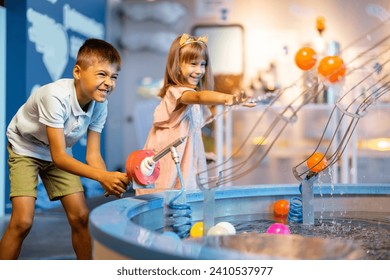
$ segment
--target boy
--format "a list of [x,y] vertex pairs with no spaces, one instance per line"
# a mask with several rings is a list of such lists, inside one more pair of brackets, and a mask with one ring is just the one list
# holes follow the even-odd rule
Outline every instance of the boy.
[[[7,129],[9,159],[8,159],[10,183],[10,198],[12,202],[12,211],[9,224],[0,242],[0,259],[17,259],[20,253],[23,241],[32,227],[37,193],[37,183],[39,174],[51,201],[60,199],[71,227],[72,243],[77,259],[92,259],[92,248],[88,225],[88,219],[89,213],[79,176],[89,178],[98,181],[107,193],[118,196],[125,192],[129,181],[125,173],[106,171],[106,167],[100,152],[100,137],[107,115],[107,98],[114,89],[121,64],[121,59],[119,53],[111,44],[99,39],[87,39],[79,50],[73,72],[73,79],[62,79],[43,86],[30,96],[11,121]],[[87,132],[86,164],[79,161],[71,156],[71,147]]]

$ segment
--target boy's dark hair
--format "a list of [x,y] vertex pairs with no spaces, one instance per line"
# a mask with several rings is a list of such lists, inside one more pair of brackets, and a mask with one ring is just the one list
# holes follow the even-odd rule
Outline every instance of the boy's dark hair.
[[77,55],[76,64],[83,68],[87,68],[95,62],[102,62],[106,61],[112,64],[118,64],[118,70],[120,70],[121,64],[121,58],[119,53],[114,46],[109,43],[105,41],[100,39],[91,38],[86,40],[80,48]]

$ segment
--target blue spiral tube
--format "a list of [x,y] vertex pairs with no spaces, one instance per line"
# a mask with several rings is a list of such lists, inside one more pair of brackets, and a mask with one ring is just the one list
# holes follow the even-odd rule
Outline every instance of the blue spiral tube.
[[186,203],[179,203],[175,201],[182,195],[184,195],[184,191],[182,189],[167,205],[171,211],[169,217],[172,221],[172,228],[175,233],[181,238],[185,238],[189,237],[192,224],[192,210],[190,204]]
[[179,163],[176,157],[175,161],[179,180],[180,180],[181,188],[179,192],[166,204],[169,209],[169,213],[166,218],[168,218],[172,223],[172,228],[175,233],[181,238],[185,238],[189,237],[192,224],[192,215],[191,217],[192,212],[191,205],[187,203],[183,203],[179,202],[181,197],[185,196],[184,189],[184,182],[180,168]]
[[[301,197],[292,197],[290,200],[290,204],[288,216],[288,220],[294,222],[298,223],[302,223],[303,219],[302,199]],[[302,184],[300,184],[299,189],[300,193],[302,193]]]

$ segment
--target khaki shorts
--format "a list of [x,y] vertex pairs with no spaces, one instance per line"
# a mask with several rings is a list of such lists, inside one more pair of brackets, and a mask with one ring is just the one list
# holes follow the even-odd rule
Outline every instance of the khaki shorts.
[[30,157],[18,155],[14,153],[10,144],[7,145],[8,152],[9,156],[8,160],[10,184],[10,198],[21,196],[28,196],[37,198],[37,193],[38,175],[39,175],[51,201],[52,200],[57,200],[64,196],[75,193],[84,191],[79,176],[74,175],[58,168],[51,162]]

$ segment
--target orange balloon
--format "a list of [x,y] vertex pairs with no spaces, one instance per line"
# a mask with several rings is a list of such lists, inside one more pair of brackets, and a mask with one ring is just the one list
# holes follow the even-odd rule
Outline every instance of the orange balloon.
[[317,173],[321,171],[327,167],[327,161],[323,154],[319,152],[316,152],[311,155],[307,161],[307,165],[309,169],[313,172]]
[[274,203],[274,214],[278,216],[284,216],[288,215],[289,211],[289,202],[287,200],[281,199],[283,200],[279,200]]
[[312,48],[308,47],[304,47],[300,49],[299,49],[296,54],[295,57],[295,62],[298,67],[302,70],[308,70],[312,68],[313,68],[317,61],[317,55],[315,51]]
[[319,75],[328,80],[329,82],[334,83],[342,79],[344,76],[346,72],[346,67],[343,60],[340,57],[336,56],[325,56],[320,62],[318,67],[318,71]]

